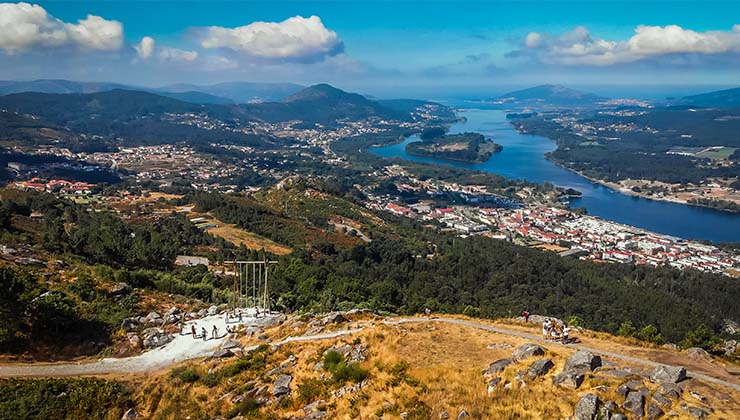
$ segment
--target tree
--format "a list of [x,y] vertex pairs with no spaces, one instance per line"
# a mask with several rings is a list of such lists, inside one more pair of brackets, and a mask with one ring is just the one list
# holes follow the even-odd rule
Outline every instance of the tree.
[[31,307],[33,324],[34,330],[38,331],[59,333],[64,332],[79,320],[79,312],[75,301],[70,297],[65,294],[58,292],[48,292],[33,300]]
[[637,334],[637,330],[634,326],[631,321],[626,321],[621,324],[617,332],[618,336],[629,337],[633,337]]

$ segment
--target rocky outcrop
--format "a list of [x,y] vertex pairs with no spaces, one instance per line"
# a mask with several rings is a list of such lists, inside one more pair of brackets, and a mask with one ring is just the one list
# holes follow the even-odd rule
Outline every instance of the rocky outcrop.
[[466,410],[465,409],[461,409],[456,418],[456,420],[461,420],[470,418],[470,416]]
[[292,381],[292,376],[288,374],[282,374],[277,377],[273,383],[273,389],[272,393],[273,397],[278,397],[290,394],[291,390],[290,389],[290,384]]
[[654,402],[650,402],[647,406],[647,419],[650,420],[656,420],[664,416],[665,414],[663,410],[655,403]]
[[543,356],[545,353],[545,349],[537,344],[529,343],[518,347],[512,352],[512,356],[514,360],[518,362],[535,356]]
[[142,332],[143,340],[143,346],[148,349],[160,347],[172,341],[175,337],[170,334],[165,333],[161,328],[151,327],[153,328],[148,328]]
[[650,378],[653,382],[661,384],[668,383],[677,383],[681,381],[686,378],[686,372],[685,368],[673,366],[662,365],[654,369],[650,376]]
[[525,376],[529,379],[534,379],[541,376],[545,375],[554,365],[551,359],[542,358],[544,359],[539,359],[532,363],[526,371]]
[[121,326],[122,329],[127,332],[132,332],[137,330],[141,324],[138,317],[129,317],[131,318],[127,318],[123,319]]
[[562,372],[554,376],[552,380],[553,384],[560,387],[571,389],[577,389],[582,383],[585,377],[583,373],[576,371],[573,370],[569,371]]
[[691,347],[686,350],[687,356],[692,359],[695,360],[711,360],[711,357],[708,352],[707,353],[704,349],[697,347]]
[[594,420],[597,418],[601,404],[599,397],[593,394],[585,394],[580,399],[574,408],[574,420]]
[[707,418],[711,415],[708,411],[701,408],[690,406],[685,406],[681,409],[689,415],[694,418],[701,419]]
[[622,408],[629,411],[635,418],[642,418],[645,414],[644,410],[645,398],[641,392],[637,391],[632,392],[628,393],[627,397],[622,404]]
[[601,357],[586,351],[578,351],[568,358],[564,367],[564,371],[578,371],[580,372],[593,371],[597,368],[602,366],[602,362]]
[[121,419],[122,420],[137,420],[142,418],[142,416],[133,408],[129,408],[123,415]]
[[484,370],[483,374],[486,376],[494,375],[499,373],[505,370],[510,365],[514,364],[514,360],[509,358],[501,359],[494,362],[489,365],[488,369]]

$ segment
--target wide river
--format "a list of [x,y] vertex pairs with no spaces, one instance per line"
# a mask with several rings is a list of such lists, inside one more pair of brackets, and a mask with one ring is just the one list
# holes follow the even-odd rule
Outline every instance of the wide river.
[[478,132],[491,137],[504,147],[502,152],[494,154],[486,163],[470,164],[409,155],[404,151],[407,143],[420,140],[414,135],[402,143],[370,149],[376,154],[386,157],[398,157],[413,161],[456,166],[498,174],[513,179],[520,179],[540,183],[547,181],[562,187],[571,187],[582,192],[584,196],[570,200],[571,207],[585,207],[591,215],[661,233],[688,239],[703,239],[718,242],[731,242],[740,241],[740,215],[706,208],[646,199],[623,194],[593,182],[573,172],[560,167],[545,158],[544,154],[555,149],[555,142],[545,137],[518,133],[506,120],[504,111],[489,109],[469,109],[459,114],[466,117],[468,121],[453,124],[450,133],[457,133],[469,131]]

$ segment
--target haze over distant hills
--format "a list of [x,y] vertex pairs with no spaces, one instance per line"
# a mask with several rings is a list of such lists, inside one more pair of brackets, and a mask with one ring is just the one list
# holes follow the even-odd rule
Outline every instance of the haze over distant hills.
[[231,82],[208,85],[177,84],[154,88],[103,82],[81,82],[58,79],[42,79],[30,81],[0,81],[0,95],[27,92],[50,93],[56,94],[87,93],[96,93],[120,89],[155,93],[159,95],[173,98],[188,102],[206,104],[227,104],[272,101],[278,101],[299,91],[305,87],[300,85],[288,83],[269,83]]
[[723,90],[715,91],[694,95],[684,97],[679,100],[677,104],[707,107],[740,107],[740,88],[732,88]]
[[507,104],[512,104],[526,106],[538,106],[571,107],[592,106],[600,102],[608,100],[608,98],[597,95],[568,88],[561,85],[546,84],[524,89],[510,92],[500,96],[495,101],[496,103]]

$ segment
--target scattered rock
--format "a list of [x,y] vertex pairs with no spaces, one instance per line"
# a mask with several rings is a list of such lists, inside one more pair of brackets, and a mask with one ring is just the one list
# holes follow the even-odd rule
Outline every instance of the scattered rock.
[[133,408],[129,408],[123,415],[121,419],[122,420],[136,420],[142,418],[142,416]]
[[465,419],[470,417],[468,413],[465,409],[461,409],[456,418],[456,420],[460,420]]
[[445,410],[444,410],[440,413],[439,418],[441,420],[446,420],[450,418],[450,417],[449,413]]
[[290,384],[292,381],[292,376],[288,374],[282,374],[277,377],[273,383],[273,389],[272,393],[273,397],[277,397],[290,394]]
[[614,414],[608,419],[611,420],[628,420],[626,416],[622,414],[616,413],[618,414]]
[[576,371],[565,371],[567,372],[562,372],[556,375],[551,379],[554,385],[566,388],[573,389],[577,389],[582,383],[584,379],[584,374],[580,372]]
[[502,377],[495,377],[488,381],[487,392],[488,394],[492,394],[495,390],[498,384],[502,381]]
[[512,345],[507,343],[494,343],[486,346],[487,349],[507,349],[512,347]]
[[665,343],[667,344],[663,344],[661,347],[668,350],[679,350],[679,346],[675,344],[671,343]]
[[660,418],[664,416],[664,412],[656,403],[650,402],[647,406],[647,419],[650,420],[655,420]]
[[722,331],[730,335],[733,335],[739,332],[740,332],[740,325],[736,322],[732,320],[728,319],[725,319],[723,323]]
[[574,420],[595,420],[599,411],[599,408],[601,404],[599,397],[593,394],[584,394],[574,408]]
[[318,400],[316,401],[311,403],[302,408],[305,414],[309,414],[314,411],[320,406],[324,404],[325,404],[325,400]]
[[681,381],[686,378],[686,371],[684,367],[669,366],[665,365],[661,365],[654,370],[650,376],[650,379],[654,382],[662,384],[667,383],[677,383]]
[[593,371],[597,368],[602,366],[601,357],[586,351],[578,351],[568,358],[565,364],[564,371],[579,371],[583,372],[588,371]]
[[342,323],[350,321],[340,313],[331,313],[327,315],[321,320],[322,325],[326,325],[332,323],[337,323],[335,324]]
[[136,317],[132,317],[128,318],[124,318],[122,322],[121,327],[124,331],[131,332],[137,330],[140,325],[139,319]]
[[704,402],[706,401],[706,398],[702,395],[697,392],[693,391],[690,390],[689,393],[690,396],[695,399],[699,401]]
[[515,360],[508,358],[504,359],[501,359],[494,362],[489,365],[488,369],[483,372],[484,375],[492,375],[497,374],[505,370],[505,368],[513,364]]
[[143,338],[143,346],[148,349],[153,348],[160,347],[165,345],[173,340],[174,336],[170,334],[166,334],[161,328],[154,328],[148,328],[142,332]]
[[142,345],[142,341],[138,334],[131,332],[130,332],[126,334],[129,344],[132,348],[137,349],[141,348]]
[[707,360],[711,359],[711,357],[708,352],[707,353],[704,349],[697,347],[691,347],[686,350],[686,352],[689,358],[696,360]]
[[109,290],[109,294],[112,296],[121,296],[129,294],[131,292],[131,288],[130,287],[127,283],[123,282],[118,282]]
[[639,392],[629,392],[626,399],[622,404],[622,407],[630,412],[634,417],[638,418],[642,418],[645,414],[644,409],[645,397]]
[[663,395],[659,392],[655,392],[652,397],[652,401],[665,408],[669,408],[673,405],[670,399]]
[[672,398],[677,399],[682,395],[683,391],[682,387],[674,383],[663,383],[658,389],[659,393]]
[[224,342],[221,346],[222,349],[231,349],[236,348],[241,346],[241,344],[238,340],[234,339],[228,339],[228,340]]
[[212,356],[212,357],[217,358],[223,358],[232,357],[235,355],[234,354],[231,350],[227,349],[221,349],[216,351],[215,351]]
[[199,318],[200,317],[204,317],[208,315],[208,309],[202,309],[197,312]]
[[219,311],[217,306],[213,305],[214,306],[210,306],[207,310],[207,315],[217,315]]
[[722,348],[725,356],[731,356],[738,352],[738,341],[734,340],[728,340],[723,343],[723,344]]
[[553,360],[542,358],[544,359],[539,359],[532,363],[525,373],[525,376],[530,379],[545,375],[554,365]]
[[545,352],[544,348],[536,344],[531,343],[525,344],[517,348],[513,351],[512,356],[515,361],[519,361],[536,356],[544,356]]
[[305,336],[306,334],[307,336],[320,334],[324,329],[324,328],[320,326],[309,329],[305,332]]
[[709,417],[710,413],[707,411],[703,409],[697,407],[689,406],[684,406],[686,407],[682,407],[683,411],[684,411],[694,418],[701,419]]

